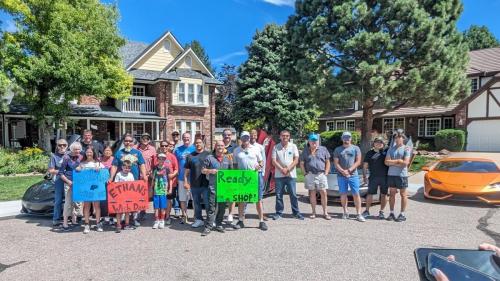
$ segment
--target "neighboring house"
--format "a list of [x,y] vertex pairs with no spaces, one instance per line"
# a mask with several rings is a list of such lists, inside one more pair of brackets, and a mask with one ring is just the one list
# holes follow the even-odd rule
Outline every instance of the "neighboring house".
[[[402,107],[384,114],[374,119],[372,130],[382,134],[399,129],[404,129],[406,133],[416,139],[431,141],[439,130],[455,128],[467,130],[467,151],[500,151],[500,48],[490,48],[469,52],[470,60],[467,75],[471,82],[471,95],[461,101],[447,105],[431,105],[416,107]],[[321,131],[334,130],[343,130],[360,131],[362,126],[362,108],[355,103],[351,109],[333,111],[324,115],[319,118]],[[375,109],[373,113],[380,113],[385,109]]]
[[[99,100],[92,96],[85,96],[72,104],[72,112],[69,117],[70,121],[65,124],[69,133],[80,133],[81,129],[92,129],[96,138],[102,141],[112,141],[117,139],[125,133],[130,133],[137,137],[146,132],[150,134],[154,140],[166,139],[174,129],[182,133],[187,132],[204,137],[207,145],[211,147],[215,128],[215,103],[214,94],[217,85],[221,84],[207,68],[191,48],[184,49],[174,36],[169,31],[150,44],[129,42],[120,50],[124,65],[129,74],[135,77],[131,96],[125,101],[111,99]],[[28,107],[21,105],[11,105],[9,112],[1,115],[0,132],[3,136],[0,143],[5,146],[26,146],[38,140],[37,128],[28,113]]]

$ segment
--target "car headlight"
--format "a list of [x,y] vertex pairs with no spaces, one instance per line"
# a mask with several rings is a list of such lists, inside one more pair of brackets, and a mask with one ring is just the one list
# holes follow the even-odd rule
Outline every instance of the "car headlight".
[[443,183],[438,180],[434,179],[430,178],[432,179],[430,179],[431,183],[437,184],[441,184]]
[[490,183],[490,188],[493,189],[500,189],[500,182],[495,183],[491,184]]

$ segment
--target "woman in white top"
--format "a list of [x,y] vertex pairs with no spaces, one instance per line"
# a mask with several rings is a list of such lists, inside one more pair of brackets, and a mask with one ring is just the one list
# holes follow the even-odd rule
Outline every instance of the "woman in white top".
[[[94,201],[92,202],[84,202],[83,208],[85,224],[83,233],[87,235],[90,231],[90,225],[89,221],[90,215],[90,207],[93,207],[96,218],[96,227],[98,232],[103,232],[103,227],[100,221],[101,215],[100,205],[100,201]],[[80,164],[75,170],[80,171],[86,169],[93,169],[97,171],[102,168],[106,168],[98,161],[98,153],[97,149],[92,146],[88,146],[87,150],[85,151],[85,155],[82,162]]]

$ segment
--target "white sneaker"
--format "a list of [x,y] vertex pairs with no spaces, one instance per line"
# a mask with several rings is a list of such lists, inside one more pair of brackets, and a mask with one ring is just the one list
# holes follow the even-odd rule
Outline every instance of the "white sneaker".
[[159,223],[158,227],[159,229],[163,229],[165,225],[165,221],[163,220],[162,219]]
[[134,222],[133,222],[135,227],[139,227],[141,225],[138,220],[134,220]]
[[203,225],[204,224],[202,220],[195,220],[195,221],[192,225],[191,224],[192,228],[197,228]]
[[90,227],[87,223],[84,227],[84,231],[83,232],[84,234],[88,234],[90,231]]
[[153,227],[151,228],[156,229],[159,227],[159,221],[155,221]]
[[231,223],[232,221],[233,223],[233,215],[231,214],[230,213],[227,217],[227,222]]

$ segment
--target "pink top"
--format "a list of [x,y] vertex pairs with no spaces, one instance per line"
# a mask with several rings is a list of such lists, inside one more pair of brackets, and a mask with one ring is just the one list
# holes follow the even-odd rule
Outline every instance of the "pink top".
[[112,163],[114,159],[114,158],[115,157],[111,156],[105,161],[101,160],[101,163],[105,168],[110,169],[112,165]]
[[148,144],[144,150],[140,144],[138,146],[137,144],[137,149],[141,152],[145,162],[146,173],[148,177],[151,174],[153,166],[152,164],[153,158],[156,154],[156,148],[153,146]]

